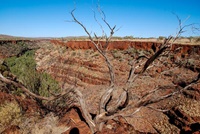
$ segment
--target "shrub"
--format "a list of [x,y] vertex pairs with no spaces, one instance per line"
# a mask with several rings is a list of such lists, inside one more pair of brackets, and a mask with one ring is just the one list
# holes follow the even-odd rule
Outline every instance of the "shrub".
[[113,49],[112,54],[115,59],[119,59],[123,57],[122,56],[120,52],[116,50],[114,50]]
[[2,73],[8,70],[8,69],[5,65],[1,64],[0,65],[0,72]]
[[96,50],[91,56],[92,58],[96,57],[95,58],[99,56],[99,54]]
[[129,54],[130,55],[138,53],[138,50],[134,48],[130,48],[126,50],[125,49],[124,54]]
[[72,57],[76,56],[76,52],[74,50],[71,54]]
[[[8,125],[16,125],[20,123],[21,121],[21,116],[22,116],[20,107],[17,102],[13,101],[15,102],[6,102],[2,105],[0,107],[0,128],[3,128],[2,129]],[[0,129],[0,130],[1,132],[2,130]]]
[[159,40],[163,40],[167,38],[163,36],[159,36],[158,39]]
[[1,53],[5,56],[7,57],[19,55],[19,56],[25,53],[29,48],[29,44],[26,43],[22,41],[23,42],[16,42],[18,43],[14,45],[11,43],[7,43],[0,45]]
[[134,39],[134,37],[132,36],[126,36],[122,38],[126,39]]
[[[49,96],[50,95],[49,91],[55,93],[59,91],[59,87],[58,82],[57,82],[49,75],[45,73],[38,73],[36,70],[36,64],[34,59],[34,55],[35,51],[31,50],[32,51],[27,51],[26,53],[19,57],[12,57],[5,60],[6,63],[10,69],[11,73],[12,73],[17,76],[18,80],[24,84],[29,90],[39,95],[45,96]],[[20,93],[20,91],[16,91],[19,93]]]

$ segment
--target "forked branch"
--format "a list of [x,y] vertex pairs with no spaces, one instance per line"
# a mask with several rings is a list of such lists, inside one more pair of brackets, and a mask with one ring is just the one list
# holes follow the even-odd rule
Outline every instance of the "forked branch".
[[[5,77],[0,73],[0,81],[7,83],[5,84],[13,85],[18,88],[19,88],[24,92],[31,96],[40,100],[52,101],[60,98],[66,95],[69,95],[71,91],[73,93],[72,96],[74,99],[76,98],[78,100],[81,110],[86,121],[89,126],[90,126],[91,130],[93,133],[96,132],[96,126],[94,122],[89,114],[87,107],[85,103],[85,101],[82,94],[79,90],[75,88],[70,88],[72,89],[65,90],[59,94],[53,96],[47,97],[41,96],[36,94],[32,92],[28,89],[21,83],[20,82],[11,80]],[[68,101],[70,100],[66,100],[66,102]],[[70,98],[71,96],[67,97]],[[75,96],[77,97],[74,97]]]
[[107,66],[109,70],[110,77],[111,81],[110,79],[110,85],[113,86],[114,86],[114,83],[115,77],[112,65],[109,59],[106,54],[106,51],[105,51],[98,46],[99,42],[97,43],[94,41],[91,35],[85,26],[79,21],[78,21],[74,15],[74,13],[75,9],[74,8],[71,12],[71,15],[73,19],[73,23],[74,22],[80,25],[84,30],[89,37],[90,40],[97,50],[104,58],[106,62]]

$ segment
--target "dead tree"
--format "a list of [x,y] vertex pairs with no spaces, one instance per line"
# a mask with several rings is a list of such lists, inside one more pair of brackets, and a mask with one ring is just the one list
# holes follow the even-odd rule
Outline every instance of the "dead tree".
[[[116,31],[116,25],[112,27],[106,20],[106,18],[105,13],[100,9],[102,8],[98,7],[98,11],[101,17],[102,22],[103,21],[110,31],[108,36],[106,35],[102,25],[99,22],[96,17],[95,12],[94,13],[94,18],[95,20],[99,25],[102,31],[102,37],[98,37],[95,32],[94,35],[95,38],[92,38],[92,36],[84,25],[78,20],[77,19],[74,14],[75,9],[71,11],[71,15],[73,19],[73,21],[83,28],[83,29],[88,36],[90,40],[100,54],[104,59],[108,68],[110,76],[110,84],[109,86],[101,97],[99,104],[99,112],[96,116],[94,120],[95,127],[95,131],[101,131],[102,128],[105,122],[108,120],[118,116],[132,116],[138,112],[140,111],[140,109],[153,103],[158,102],[169,97],[181,92],[181,90],[176,91],[163,96],[161,96],[155,99],[147,99],[147,96],[154,93],[160,89],[158,88],[157,90],[157,88],[146,94],[136,103],[135,104],[131,104],[132,106],[131,107],[136,109],[132,114],[128,115],[124,115],[123,112],[129,108],[129,90],[131,89],[132,85],[136,79],[140,76],[147,70],[150,68],[154,67],[154,62],[164,55],[169,55],[170,51],[171,53],[172,46],[174,43],[184,31],[185,28],[193,25],[195,24],[183,25],[183,24],[177,15],[176,16],[178,20],[179,24],[179,28],[175,36],[169,36],[163,43],[155,53],[148,58],[144,56],[138,57],[132,61],[129,73],[129,76],[126,83],[123,88],[124,91],[121,94],[118,99],[111,108],[107,108],[108,103],[112,100],[113,92],[116,88],[115,81],[115,75],[113,67],[111,63],[107,54],[107,50],[111,39],[114,34],[118,29]],[[144,62],[137,64],[140,60],[141,59],[145,57],[146,59]],[[141,67],[142,67],[140,73],[135,73],[136,69],[140,68]],[[103,44],[101,44],[100,40],[104,40],[106,42]],[[149,107],[153,109],[158,110],[158,109],[153,108],[149,106]],[[165,110],[159,110],[163,112]]]
[[[123,117],[130,117],[140,111],[143,107],[147,107],[151,108],[155,110],[160,110],[155,108],[148,105],[158,102],[176,94],[181,92],[184,89],[182,88],[176,91],[163,96],[160,96],[156,98],[149,98],[150,95],[161,89],[157,88],[150,91],[141,97],[137,102],[133,103],[129,103],[130,91],[132,86],[137,78],[146,72],[149,68],[153,68],[155,66],[155,62],[159,62],[159,59],[165,55],[169,55],[173,44],[183,31],[185,27],[192,26],[188,25],[183,26],[181,21],[177,16],[179,23],[179,29],[176,35],[168,37],[154,54],[150,55],[150,57],[144,56],[140,56],[135,59],[131,62],[130,67],[129,76],[123,88],[123,91],[113,105],[108,107],[109,102],[113,99],[113,91],[116,90],[115,77],[115,73],[111,62],[108,55],[108,47],[113,35],[117,31],[116,26],[111,26],[106,20],[106,16],[99,6],[98,11],[100,15],[103,22],[109,29],[109,33],[110,34],[106,35],[102,25],[98,21],[94,11],[94,18],[99,25],[102,31],[102,36],[98,37],[95,32],[93,37],[87,29],[74,15],[75,9],[71,11],[71,15],[74,22],[81,26],[88,36],[90,40],[96,49],[103,58],[108,68],[110,77],[110,83],[108,87],[103,94],[99,102],[99,112],[93,120],[89,112],[86,104],[82,94],[78,88],[74,87],[69,88],[58,94],[53,94],[49,97],[44,97],[33,93],[29,90],[21,83],[17,81],[6,78],[0,73],[0,80],[8,84],[11,84],[19,88],[23,91],[31,96],[41,100],[54,101],[66,95],[68,99],[66,101],[67,104],[73,106],[75,105],[80,108],[82,114],[91,130],[92,134],[98,131],[101,131],[105,122],[116,117],[122,116]],[[124,114],[123,112],[131,108],[135,110],[130,114]],[[186,89],[193,84],[193,83],[183,88]],[[102,44],[101,40],[104,40],[105,44]],[[140,72],[136,73],[139,68]],[[164,110],[159,111],[163,112]]]

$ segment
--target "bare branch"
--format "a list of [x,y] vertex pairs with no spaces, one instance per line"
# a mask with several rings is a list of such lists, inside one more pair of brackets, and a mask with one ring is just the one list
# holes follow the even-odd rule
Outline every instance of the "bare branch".
[[115,25],[112,29],[110,25],[106,20],[106,16],[104,12],[103,10],[102,12],[100,5],[98,5],[98,10],[104,23],[107,25],[111,32],[112,35],[112,32],[115,33],[113,32],[115,28]]
[[23,90],[22,91],[26,92],[28,94],[33,97],[37,98],[38,99],[45,100],[49,101],[54,99],[55,97],[50,98],[48,97],[39,96],[39,95],[33,93],[29,90],[22,84],[18,82],[16,82],[6,78],[0,73],[0,80],[8,84],[14,85],[14,86],[19,88]]
[[[105,13],[104,13],[98,4],[97,8],[103,22],[109,28],[110,32],[109,36],[107,36],[101,23],[97,20],[96,15],[94,9],[93,11],[95,20],[100,27],[102,31],[102,40],[105,35],[105,43],[106,44],[102,45],[98,36],[94,32],[94,36],[98,41],[93,40],[91,33],[89,33],[87,29],[81,22],[77,20],[74,14],[75,9],[71,11],[71,15],[73,19],[73,21],[81,26],[89,37],[90,40],[93,44],[97,50],[104,58],[106,63],[109,70],[110,78],[110,85],[101,97],[99,105],[99,114],[97,114],[94,122],[90,117],[87,110],[83,112],[88,124],[94,133],[96,131],[95,128],[101,130],[105,122],[108,120],[118,116],[129,117],[134,115],[138,112],[144,107],[147,107],[161,112],[165,112],[165,110],[161,110],[154,108],[148,105],[161,101],[177,94],[181,92],[181,89],[179,88],[171,93],[154,98],[150,97],[162,88],[158,87],[148,92],[139,98],[139,101],[135,103],[130,106],[129,103],[129,94],[128,90],[131,88],[131,84],[148,69],[152,67],[158,66],[161,64],[161,60],[155,61],[161,57],[163,57],[165,53],[169,54],[173,44],[184,31],[188,27],[192,26],[194,24],[184,25],[180,18],[175,14],[178,20],[179,24],[178,31],[175,36],[169,36],[163,43],[155,53],[148,58],[147,56],[141,56],[132,61],[131,66],[126,84],[123,89],[124,90],[118,98],[116,102],[112,106],[108,108],[108,105],[112,99],[113,95],[113,91],[115,90],[115,76],[114,72],[113,67],[107,55],[106,54],[110,40],[115,32],[116,26],[113,27],[107,22]],[[136,109],[132,114],[125,115],[121,113],[130,108]],[[82,108],[88,109],[85,105],[83,99],[79,98]],[[135,74],[137,69],[141,69],[140,74]],[[147,58],[147,60],[143,60],[140,62],[138,61],[142,58]],[[83,94],[77,93],[80,98]],[[184,22],[190,18],[188,17]]]
[[136,70],[137,69],[145,63],[146,62],[142,62],[142,63],[138,65],[135,63],[138,63],[140,59],[144,58],[148,59],[148,57],[144,55],[140,56],[135,59],[130,63],[131,67],[130,69],[128,78],[126,83],[127,87],[126,85],[127,89],[125,90],[128,90],[131,85],[131,83],[133,83],[136,78],[139,77],[140,74],[138,74],[134,75],[134,74]]
[[99,47],[97,43],[96,44],[92,37],[90,33],[88,31],[86,27],[79,21],[78,21],[74,15],[74,13],[75,9],[74,8],[71,12],[71,15],[75,23],[79,24],[84,30],[87,34],[88,35],[90,40],[93,44],[97,50],[104,58],[107,64],[108,70],[109,68],[110,80],[111,78],[110,83],[111,84],[109,85],[114,86],[114,82],[115,76],[114,74],[112,65],[110,61],[106,55],[105,51],[103,51],[103,50],[99,48]]
[[200,24],[198,23],[194,23],[191,27],[192,32],[195,34],[198,34],[196,33],[200,31]]
[[116,103],[117,104],[114,104],[111,108],[107,110],[107,114],[105,115],[110,116],[116,113],[120,110],[124,108],[128,105],[129,101],[129,95],[127,91],[125,89],[121,94]]
[[[11,84],[19,88],[26,93],[35,98],[42,100],[50,101],[60,98],[65,95],[70,93],[70,92],[74,93],[74,94],[78,100],[79,103],[81,107],[81,110],[85,119],[86,119],[86,121],[90,127],[93,133],[96,132],[96,126],[88,112],[87,109],[82,93],[77,89],[76,88],[72,88],[71,90],[66,91],[66,90],[59,94],[54,95],[49,97],[45,97],[35,94],[26,88],[22,83],[16,82],[12,80],[5,78],[0,72],[0,80],[8,84]],[[70,100],[66,100],[66,102],[68,101]]]
[[154,93],[159,90],[161,89],[157,87],[156,88],[144,94],[141,98],[143,98],[149,95]]
[[[180,18],[174,13],[173,14],[177,17],[179,24],[179,29],[175,37],[169,36],[167,40],[165,40],[163,44],[161,46],[159,50],[147,60],[141,72],[142,73],[144,73],[149,66],[151,63],[152,65],[152,62],[158,58],[167,48],[172,48],[172,46],[173,44],[182,33],[186,31],[183,31],[184,29],[193,25],[193,24],[184,25],[183,27],[183,24]],[[189,18],[188,16],[184,22],[188,20]]]
[[147,105],[155,103],[168,98],[175,95],[176,94],[181,92],[179,91],[175,91],[177,92],[173,92],[169,94],[159,97],[155,99],[151,99],[143,100],[143,99],[137,103],[136,102],[135,107],[147,106]]
[[124,114],[120,114],[124,117],[132,117],[142,109],[144,107],[140,107],[138,108],[133,112],[130,114],[125,114],[127,115]]
[[105,32],[102,25],[101,24],[98,20],[97,20],[95,11],[92,9],[94,16],[94,18],[97,23],[100,27],[102,31],[102,37],[104,37],[105,36]]
[[[106,35],[106,42],[104,46],[106,50],[107,50],[109,42],[112,37],[116,31],[115,32],[116,25],[112,28],[110,24],[106,21],[106,16],[104,12],[104,10],[103,12],[100,6],[100,5],[97,6],[98,11],[101,16],[102,21],[105,23],[110,30],[110,35],[107,37]],[[118,28],[117,31],[119,30]]]
[[147,108],[149,108],[155,111],[162,112],[166,112],[170,110],[168,109],[163,109],[165,110],[161,109],[158,109],[151,106],[147,106]]
[[114,89],[114,87],[109,87],[106,91],[101,97],[100,104],[99,113],[102,113],[106,111],[106,106],[108,102],[112,95],[111,95]]
[[79,24],[84,30],[87,34],[91,40],[93,40],[90,34],[86,28],[82,23],[78,21],[74,15],[74,13],[75,9],[74,8],[71,12],[71,16],[73,17],[74,22]]
[[82,94],[78,89],[74,89],[74,91],[78,97],[78,100],[81,107],[82,112],[84,117],[92,132],[93,133],[94,133],[98,130],[96,130],[96,125],[92,119],[91,115],[89,114],[88,109],[85,103],[85,99],[84,99]]
[[142,73],[144,73],[151,63],[163,53],[167,48],[165,45],[164,47],[163,47],[160,49],[152,56],[147,60],[141,72]]

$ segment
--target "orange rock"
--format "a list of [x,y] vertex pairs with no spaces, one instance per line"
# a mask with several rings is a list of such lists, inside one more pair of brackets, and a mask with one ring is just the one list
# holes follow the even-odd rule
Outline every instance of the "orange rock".
[[62,134],[91,134],[90,128],[88,126],[85,122],[81,120],[81,118],[78,113],[77,109],[73,109],[73,107],[69,112],[68,111],[62,119],[61,118],[60,124],[66,124],[67,122],[67,126],[71,126],[69,127],[71,128]]
[[14,125],[9,127],[0,134],[20,134],[20,128],[18,126]]

